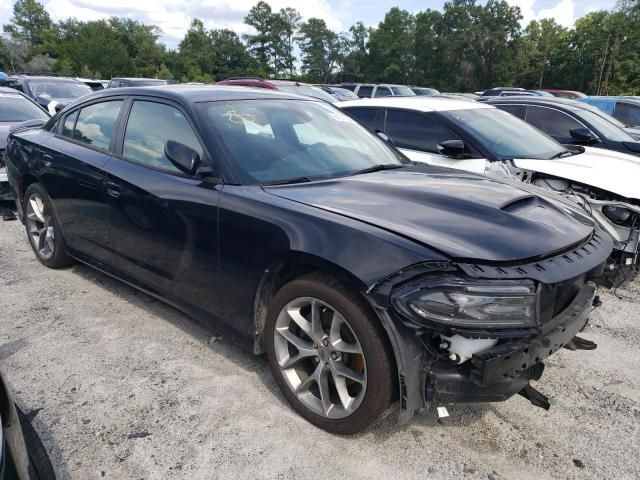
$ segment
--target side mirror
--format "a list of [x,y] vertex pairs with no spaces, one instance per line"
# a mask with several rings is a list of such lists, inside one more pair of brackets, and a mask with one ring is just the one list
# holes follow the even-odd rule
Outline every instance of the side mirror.
[[166,157],[181,171],[189,175],[195,175],[198,171],[201,162],[200,155],[195,150],[179,142],[169,140],[165,143],[164,152]]
[[377,136],[387,143],[395,147],[396,146],[394,141],[384,132],[380,130],[376,130],[376,132]]
[[597,143],[597,139],[594,135],[588,128],[584,127],[578,127],[570,130],[570,134],[572,138],[578,141],[590,144]]
[[468,158],[470,156],[466,150],[466,146],[462,140],[447,140],[442,142],[437,145],[437,149],[440,154],[444,156],[456,159]]

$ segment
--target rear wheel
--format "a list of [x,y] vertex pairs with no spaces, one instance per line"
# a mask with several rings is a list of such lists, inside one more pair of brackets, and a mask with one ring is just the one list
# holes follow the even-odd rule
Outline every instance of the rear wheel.
[[330,276],[322,274],[311,274],[295,280],[286,285],[276,294],[269,309],[265,335],[267,355],[270,367],[281,390],[293,407],[305,418],[321,428],[334,433],[346,434],[358,432],[373,424],[389,406],[392,400],[393,384],[392,364],[383,331],[364,299],[344,285],[338,283]]
[[71,264],[73,260],[64,253],[64,244],[58,224],[51,206],[51,201],[43,187],[36,183],[29,186],[25,192],[24,203],[25,225],[30,243],[39,261],[47,267],[56,268]]

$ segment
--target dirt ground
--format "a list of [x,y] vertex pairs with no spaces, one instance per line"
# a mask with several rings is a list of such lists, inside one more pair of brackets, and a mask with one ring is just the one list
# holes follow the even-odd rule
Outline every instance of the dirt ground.
[[401,428],[389,417],[373,430],[354,437],[336,437],[315,428],[294,413],[277,389],[263,358],[256,358],[212,334],[184,314],[82,265],[56,271],[49,270],[37,263],[20,222],[0,222],[0,367],[12,386],[18,404],[29,413],[50,454],[59,479],[138,479],[295,478],[492,479],[640,479],[640,281],[613,294],[602,291],[603,306],[593,312],[590,325],[582,336],[598,343],[597,351],[560,351],[547,362],[547,369],[537,387],[553,399],[550,412],[532,406],[520,396],[500,404],[449,407],[450,418],[439,424],[432,409]]

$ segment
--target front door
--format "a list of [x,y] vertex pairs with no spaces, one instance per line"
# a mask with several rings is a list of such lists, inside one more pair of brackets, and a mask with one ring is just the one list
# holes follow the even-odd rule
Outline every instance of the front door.
[[164,144],[171,139],[197,150],[204,162],[207,157],[185,113],[178,106],[147,100],[133,100],[118,150],[118,155],[107,163],[104,183],[108,198],[107,213],[112,241],[110,264],[122,274],[137,284],[160,292],[170,300],[189,303],[209,313],[215,313],[217,302],[215,283],[218,267],[218,201],[222,185],[185,175],[171,163],[164,153]]

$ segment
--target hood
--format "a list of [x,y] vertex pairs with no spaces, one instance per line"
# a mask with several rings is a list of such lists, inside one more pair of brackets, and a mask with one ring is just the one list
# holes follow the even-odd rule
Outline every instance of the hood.
[[640,199],[640,158],[635,156],[610,150],[588,147],[584,147],[586,152],[569,157],[550,160],[528,160],[518,159],[513,162],[519,168],[547,174],[581,183],[614,193],[629,199]]
[[533,194],[515,185],[484,177],[439,168],[432,173],[421,167],[399,169],[316,182],[281,186],[264,187],[266,192],[301,203],[329,211],[373,225],[405,237],[459,260],[473,260],[480,263],[512,261],[545,257],[566,250],[587,239],[593,233],[593,224],[588,218],[555,201],[552,196]]

